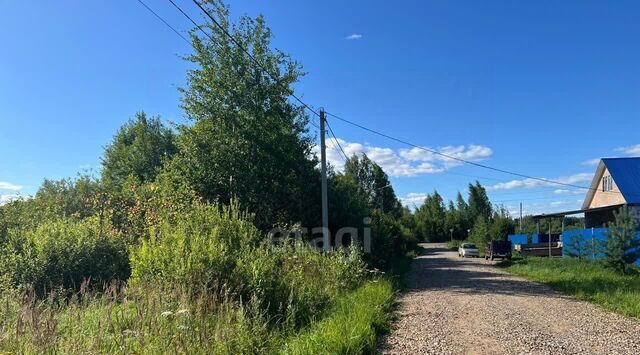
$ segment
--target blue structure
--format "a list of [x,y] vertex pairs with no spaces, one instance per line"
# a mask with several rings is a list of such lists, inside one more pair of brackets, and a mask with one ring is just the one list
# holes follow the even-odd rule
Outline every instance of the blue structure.
[[[569,256],[578,254],[578,251],[573,244],[577,244],[580,250],[587,259],[599,259],[604,257],[604,245],[607,240],[607,228],[593,228],[591,229],[581,229],[564,231],[562,235],[563,245],[563,256],[567,257]],[[640,231],[636,236],[640,240]],[[640,265],[640,260],[635,263]]]
[[508,236],[508,240],[511,241],[512,245],[512,248],[515,247],[515,244],[527,244],[528,242],[528,235],[526,234],[514,234]]

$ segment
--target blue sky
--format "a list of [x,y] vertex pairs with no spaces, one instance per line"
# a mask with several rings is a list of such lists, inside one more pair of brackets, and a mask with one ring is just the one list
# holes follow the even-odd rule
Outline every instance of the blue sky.
[[[303,64],[308,74],[297,86],[298,92],[308,103],[404,140],[486,164],[531,175],[587,185],[596,166],[585,163],[598,157],[640,155],[640,41],[640,3],[633,1],[545,1],[525,2],[503,1],[322,1],[252,1],[233,2],[232,16],[264,14],[275,35],[274,47],[288,52]],[[99,167],[101,152],[119,126],[140,109],[176,123],[183,120],[177,87],[183,84],[187,65],[179,58],[191,48],[134,0],[80,2],[63,0],[56,2],[0,1],[0,149],[0,201],[14,194],[32,195],[44,178],[69,177],[84,169]],[[366,152],[390,172],[397,193],[410,205],[436,189],[448,199],[476,178],[489,187],[492,198],[513,210],[521,200],[527,212],[545,212],[577,208],[585,193],[557,186],[546,186],[474,167],[457,165],[331,119],[331,124],[348,153]],[[166,0],[146,0],[147,4],[182,32],[190,25]],[[202,18],[191,1],[176,1],[197,19]],[[340,168],[337,152],[330,150],[329,157]]]

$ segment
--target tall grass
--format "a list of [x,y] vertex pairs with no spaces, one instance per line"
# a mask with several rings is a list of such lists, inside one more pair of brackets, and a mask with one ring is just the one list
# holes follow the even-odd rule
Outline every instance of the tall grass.
[[389,313],[393,298],[393,284],[387,279],[380,279],[375,282],[369,283],[346,296],[338,299],[330,314],[323,320],[315,324],[299,335],[289,340],[285,345],[282,351],[283,354],[353,354],[374,353],[376,345],[376,335],[388,327]]
[[546,284],[561,292],[574,296],[579,299],[595,303],[609,310],[629,316],[640,318],[640,275],[621,275],[611,269],[607,268],[597,261],[582,260],[570,258],[528,258],[502,263],[509,272]]

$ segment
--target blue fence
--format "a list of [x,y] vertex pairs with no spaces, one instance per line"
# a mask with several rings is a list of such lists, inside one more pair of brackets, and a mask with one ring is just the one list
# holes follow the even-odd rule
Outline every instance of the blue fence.
[[[604,257],[604,244],[607,240],[607,228],[594,228],[590,229],[570,230],[563,232],[562,238],[563,242],[563,256],[568,256],[575,255],[579,252],[575,249],[576,244],[585,257],[591,259],[598,259]],[[640,231],[636,236],[640,240]],[[640,265],[640,260],[635,263]]]
[[[563,251],[563,256],[576,255],[581,252],[585,258],[592,259],[604,258],[604,245],[607,240],[607,228],[594,228],[590,229],[567,230],[562,233]],[[512,247],[516,244],[524,244],[528,243],[528,234],[514,234],[508,236],[508,240],[512,242]],[[532,243],[541,243],[548,242],[548,238],[546,234],[532,234]],[[640,240],[640,231],[636,236]],[[640,265],[640,260],[636,263]]]
[[508,240],[511,241],[512,245],[512,248],[515,247],[515,244],[527,244],[528,242],[528,235],[526,234],[513,234],[515,235],[510,235],[508,236]]
[[608,228],[594,228],[592,229],[586,229],[570,230],[564,231],[562,235],[563,247],[563,256],[575,255],[579,252],[583,252],[584,256],[590,259],[597,259],[603,257],[603,243],[605,243],[607,239],[606,232]]

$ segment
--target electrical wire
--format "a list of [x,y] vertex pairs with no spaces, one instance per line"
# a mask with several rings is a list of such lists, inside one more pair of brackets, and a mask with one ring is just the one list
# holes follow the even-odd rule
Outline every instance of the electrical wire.
[[140,4],[156,17],[159,20],[163,23],[175,33],[188,44],[191,45],[191,42],[177,30],[171,25],[152,9],[145,3],[141,0],[137,0]]
[[[367,127],[326,111],[326,114],[339,120],[366,131],[403,144],[434,154],[453,160],[457,161],[478,167],[498,172],[532,180],[539,181],[549,184],[552,184],[576,188],[580,189],[597,191],[599,189],[595,188],[587,187],[553,180],[549,179],[536,177],[504,169],[498,168],[457,157],[406,141]],[[618,191],[608,191],[614,193],[622,193]]]

